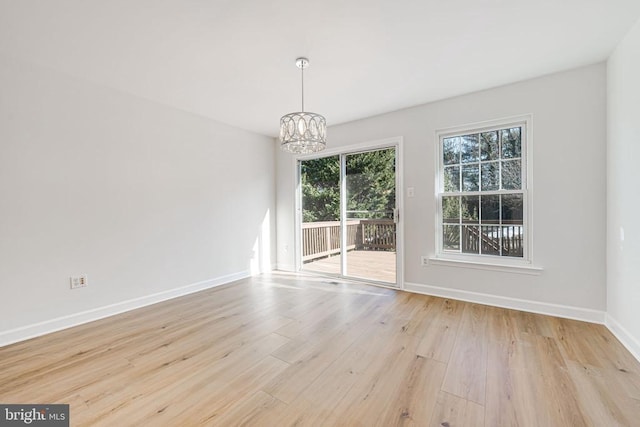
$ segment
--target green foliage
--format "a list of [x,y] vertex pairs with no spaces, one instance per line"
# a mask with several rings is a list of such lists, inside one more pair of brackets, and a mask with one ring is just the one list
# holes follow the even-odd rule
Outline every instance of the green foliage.
[[301,175],[303,214],[303,222],[328,221],[337,221],[340,217],[340,189],[339,185],[340,175],[340,163],[339,156],[328,157],[303,161],[301,164]]
[[347,157],[346,171],[347,187],[347,211],[369,211],[366,213],[356,213],[349,216],[360,218],[389,218],[395,206],[395,150],[389,149],[355,154]]
[[[353,213],[348,216],[354,218],[389,218],[395,206],[395,150],[389,149],[347,155],[346,160],[347,211],[368,211],[361,213]],[[340,217],[340,159],[338,155],[329,157],[303,161],[301,167],[303,211],[303,222],[326,221],[337,221]]]

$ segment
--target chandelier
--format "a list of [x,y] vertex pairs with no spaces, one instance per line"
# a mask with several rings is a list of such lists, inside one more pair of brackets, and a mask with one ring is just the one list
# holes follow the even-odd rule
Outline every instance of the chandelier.
[[295,112],[284,115],[280,120],[280,142],[281,148],[285,151],[296,154],[305,154],[317,152],[326,148],[326,120],[322,115],[304,111],[304,69],[308,67],[309,63],[309,59],[301,57],[296,59],[296,66],[301,69],[302,95],[302,107],[300,112]]

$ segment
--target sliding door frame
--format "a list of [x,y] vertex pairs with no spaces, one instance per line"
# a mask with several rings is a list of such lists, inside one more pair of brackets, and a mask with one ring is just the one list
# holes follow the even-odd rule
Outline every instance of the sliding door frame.
[[[391,148],[396,149],[396,207],[398,211],[396,226],[396,285],[392,286],[383,282],[339,275],[345,279],[363,281],[382,286],[390,287],[396,289],[404,289],[404,187],[403,178],[404,174],[403,161],[403,138],[399,136],[390,138],[327,149],[321,152],[308,155],[298,155],[294,156],[295,208],[294,234],[295,242],[295,268],[298,272],[302,270],[302,201],[300,161],[339,155],[341,160],[340,170],[341,176],[345,176],[345,155]],[[345,230],[343,221],[346,221],[346,201],[344,197],[346,186],[345,180],[341,179],[340,199],[341,225],[341,230]],[[341,272],[345,270],[346,256],[341,253]],[[346,234],[341,232],[341,247],[346,248]]]

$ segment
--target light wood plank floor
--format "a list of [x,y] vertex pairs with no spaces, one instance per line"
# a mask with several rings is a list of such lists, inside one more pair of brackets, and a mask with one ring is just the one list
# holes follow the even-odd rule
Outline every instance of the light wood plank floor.
[[603,326],[361,285],[286,274],[273,274],[194,294],[24,342],[0,348],[0,403],[70,403],[73,426],[238,426],[486,426],[640,426],[640,365]]

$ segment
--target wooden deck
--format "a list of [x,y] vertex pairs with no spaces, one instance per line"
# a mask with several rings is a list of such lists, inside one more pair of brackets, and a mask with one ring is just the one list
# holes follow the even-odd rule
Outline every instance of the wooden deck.
[[258,427],[319,426],[449,426],[453,427],[540,426],[637,426],[640,419],[640,365],[604,326],[341,281],[274,273],[199,292],[5,347],[0,348],[0,403],[70,403],[71,426],[254,426]]
[[[379,251],[355,250],[347,252],[347,272],[346,276],[394,284],[396,284],[396,252]],[[340,254],[306,263],[302,266],[304,271],[333,274],[340,275]]]

